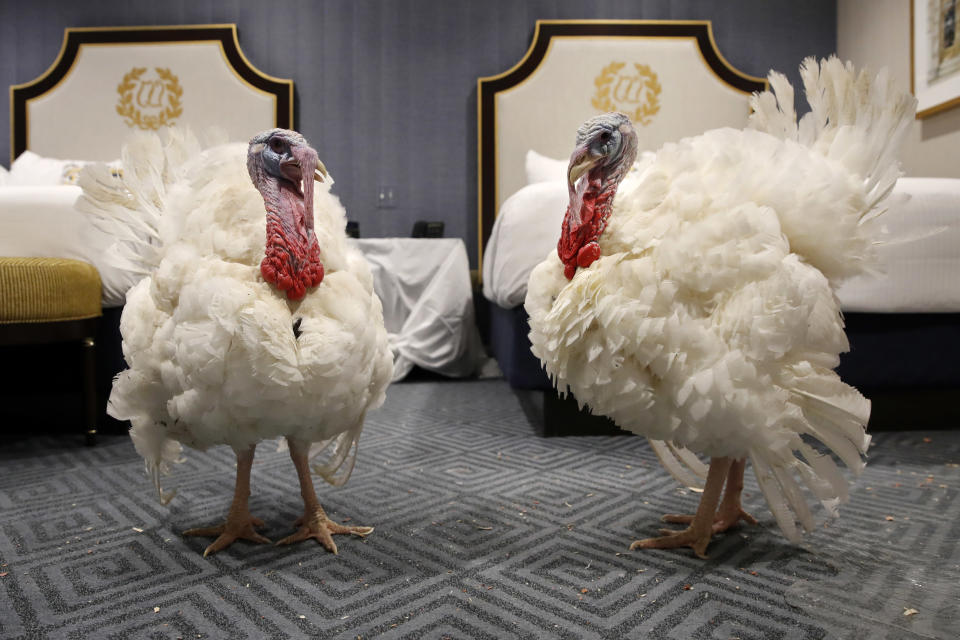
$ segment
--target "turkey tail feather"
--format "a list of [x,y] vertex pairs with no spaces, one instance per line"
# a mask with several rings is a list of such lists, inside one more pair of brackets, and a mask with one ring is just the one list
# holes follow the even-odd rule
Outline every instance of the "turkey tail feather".
[[153,483],[158,501],[165,506],[176,496],[176,490],[170,491],[164,491],[161,484],[161,476],[169,473],[170,464],[182,462],[182,447],[179,442],[166,438],[164,429],[150,423],[140,424],[139,420],[133,419],[134,425],[130,431],[131,439],[137,452],[144,458],[147,475]]
[[795,519],[793,514],[797,509],[791,510],[791,506],[788,501],[789,497],[781,489],[775,474],[762,455],[764,451],[755,451],[750,454],[751,463],[753,467],[758,484],[777,523],[787,539],[796,544],[800,541],[801,535],[796,526]]
[[359,439],[364,421],[362,416],[354,428],[345,431],[330,439],[315,443],[310,447],[311,470],[333,486],[342,486],[347,482],[352,473],[356,460]]
[[796,141],[842,163],[850,172],[867,179],[868,191],[882,200],[882,194],[892,187],[899,175],[897,155],[907,129],[915,115],[916,99],[909,93],[900,91],[891,80],[886,69],[873,76],[867,69],[856,72],[851,62],[844,63],[834,56],[819,62],[811,57],[804,60],[800,68],[807,101],[812,109],[798,121],[793,106],[793,88],[782,74],[772,71],[769,77],[772,92],[755,93],[751,99],[751,127],[781,138]]
[[160,229],[168,187],[183,175],[188,160],[199,154],[201,148],[197,139],[190,131],[167,127],[162,137],[154,132],[139,132],[132,135],[125,142],[122,153],[122,168],[119,172],[104,164],[88,164],[81,171],[77,184],[84,190],[77,203],[77,208],[88,216],[98,229],[116,238],[116,243],[106,252],[106,258],[113,266],[138,275],[146,275],[153,271],[159,262],[162,243]]
[[784,139],[791,139],[843,164],[849,171],[865,180],[868,194],[867,208],[860,212],[861,217],[867,216],[891,191],[901,173],[898,162],[898,153],[906,132],[915,115],[916,99],[909,93],[900,91],[890,79],[888,71],[884,69],[874,76],[867,70],[856,72],[851,62],[844,63],[834,56],[818,62],[812,57],[805,59],[800,68],[807,100],[812,110],[797,123],[793,105],[793,89],[782,75],[774,72],[768,77],[774,94],[767,92],[754,95],[751,100],[751,126]]
[[703,489],[707,477],[708,467],[692,452],[685,448],[663,441],[648,439],[649,443],[657,456],[661,464],[678,483],[691,489],[699,491]]
[[[885,69],[874,76],[865,70],[857,72],[851,63],[843,63],[834,56],[818,62],[813,58],[806,58],[800,67],[806,98],[811,110],[798,121],[793,106],[793,89],[783,75],[773,72],[769,76],[771,91],[753,94],[750,124],[754,129],[806,147],[830,163],[830,176],[797,176],[797,180],[830,180],[835,206],[818,210],[802,207],[792,212],[781,212],[781,221],[795,251],[823,272],[834,285],[846,278],[872,271],[876,257],[873,246],[886,232],[874,223],[890,204],[889,197],[901,173],[897,155],[916,110],[916,99],[909,93],[898,90]],[[827,225],[838,230],[835,237],[823,243],[810,242]]]
[[753,448],[749,454],[759,486],[785,537],[795,542],[799,540],[800,534],[796,525],[797,521],[808,533],[813,527],[813,516],[798,478],[831,517],[836,515],[837,506],[849,499],[848,482],[831,455],[818,452],[815,448],[803,440],[802,435],[812,436],[837,456],[854,475],[859,475],[865,467],[863,460],[871,439],[864,431],[869,415],[869,402],[850,387],[851,394],[836,399],[817,397],[809,393],[797,392],[797,402],[803,412],[802,425],[786,445],[776,448]]

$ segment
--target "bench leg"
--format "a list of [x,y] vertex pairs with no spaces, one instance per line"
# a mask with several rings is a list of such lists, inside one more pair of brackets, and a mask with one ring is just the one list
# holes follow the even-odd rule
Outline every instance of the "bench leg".
[[96,344],[94,338],[88,337],[82,340],[83,352],[83,415],[85,431],[85,445],[92,446],[96,444],[98,411],[96,383]]

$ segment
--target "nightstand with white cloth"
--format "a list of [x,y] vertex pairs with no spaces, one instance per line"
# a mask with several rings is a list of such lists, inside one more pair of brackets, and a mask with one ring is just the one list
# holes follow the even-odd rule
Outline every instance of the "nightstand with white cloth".
[[468,260],[464,242],[458,238],[365,238],[350,240],[364,255],[371,267],[375,290],[383,303],[384,319],[394,356],[394,381],[402,379],[416,366],[451,377],[463,377],[475,373],[484,354],[475,321]]

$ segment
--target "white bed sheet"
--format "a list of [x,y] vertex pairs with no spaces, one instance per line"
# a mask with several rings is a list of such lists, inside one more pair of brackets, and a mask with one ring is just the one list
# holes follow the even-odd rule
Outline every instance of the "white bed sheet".
[[[893,194],[907,196],[907,200],[893,204],[883,217],[891,242],[880,246],[878,252],[883,273],[874,277],[860,277],[843,284],[838,291],[843,310],[854,312],[960,312],[960,179],[938,178],[904,178],[898,181]],[[914,239],[897,243],[897,238]]]
[[111,237],[94,227],[85,215],[75,209],[74,205],[82,190],[75,186],[8,186],[0,187],[0,255],[10,257],[55,257],[79,260],[92,264],[99,272],[102,283],[102,305],[106,308],[122,306],[125,300],[125,293],[140,277],[111,266],[106,260],[106,251],[113,241]]
[[374,280],[374,287],[383,304],[384,320],[394,357],[394,381],[404,378],[416,366],[452,377],[461,377],[473,374],[481,363],[482,347],[475,321],[467,253],[463,240],[456,238],[423,239],[403,238],[373,238],[352,240],[370,264]]
[[[878,247],[882,273],[876,276],[855,278],[840,287],[838,294],[844,310],[852,312],[960,312],[960,179],[932,178],[901,178],[893,192],[899,196],[884,217],[891,242]],[[504,308],[511,308],[523,304],[529,272],[551,251],[555,249],[567,203],[567,192],[565,182],[551,181],[527,185],[515,193],[501,207],[484,254],[483,291],[486,298]],[[896,238],[918,238],[911,241],[895,243]]]

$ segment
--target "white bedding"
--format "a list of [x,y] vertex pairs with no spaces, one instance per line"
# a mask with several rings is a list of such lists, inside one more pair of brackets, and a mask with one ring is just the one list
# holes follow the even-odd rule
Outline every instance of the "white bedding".
[[102,303],[105,308],[122,306],[127,291],[139,278],[109,265],[105,258],[106,249],[113,243],[111,238],[94,227],[86,217],[73,207],[82,190],[75,186],[7,186],[0,187],[0,256],[13,257],[54,257],[69,258],[88,262],[98,269],[102,282]]
[[[960,179],[920,178],[901,178],[894,193],[909,196],[896,202],[884,216],[892,239],[921,237],[908,242],[883,244],[878,249],[884,274],[873,277],[862,277],[844,284],[838,292],[844,311],[856,312],[960,312]],[[529,272],[551,251],[555,249],[567,203],[567,191],[564,181],[553,180],[530,184],[513,194],[501,207],[484,254],[483,269],[483,293],[486,298],[504,308],[510,308],[523,304]]]

